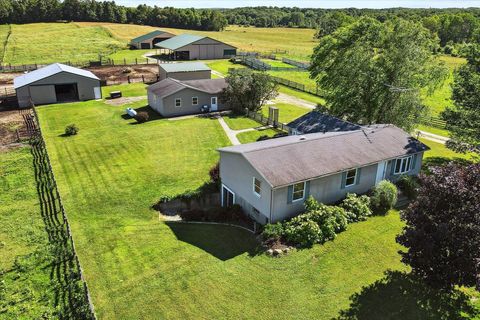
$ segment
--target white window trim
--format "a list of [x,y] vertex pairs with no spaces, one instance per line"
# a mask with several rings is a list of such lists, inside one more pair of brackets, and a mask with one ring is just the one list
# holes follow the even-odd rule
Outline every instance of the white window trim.
[[225,189],[230,192],[233,196],[233,202],[234,204],[236,199],[236,195],[230,188],[229,189],[226,185],[222,184],[221,195],[221,202],[222,208],[225,204],[224,203],[224,189]]
[[302,197],[298,199],[294,199],[295,189],[294,191],[294,186],[300,183],[293,184],[292,187],[292,203],[299,202],[299,201],[303,201],[305,198],[306,182],[303,182],[303,186]]
[[[196,106],[196,105],[200,104],[198,103],[199,101],[197,96],[193,96],[195,97],[192,97],[192,105]],[[193,103],[193,99],[196,99],[197,103]]]
[[[404,174],[410,172],[413,168],[413,155],[412,155],[404,157],[395,159],[394,164],[393,162],[394,168],[394,175],[399,175]],[[408,163],[408,159],[410,159],[410,162],[408,168],[407,166],[405,171],[402,171],[403,160],[404,161]],[[399,161],[401,161],[400,165],[400,169],[398,172],[396,169],[398,160]]]
[[[358,174],[358,168],[354,168],[356,169],[351,169],[346,171],[345,178],[345,188],[348,188],[356,185]],[[354,170],[355,170],[355,174],[353,183],[351,184],[347,184],[348,176],[348,172]]]
[[252,185],[253,189],[252,187],[253,192],[256,196],[260,198],[261,196],[261,194],[256,192],[255,187],[255,180],[259,181],[260,183],[260,193],[261,191],[261,180],[260,180],[255,177],[253,177],[252,181]]
[[[175,107],[178,108],[182,107],[182,99],[180,98],[175,98]],[[181,105],[177,106],[177,100],[181,101],[180,102],[180,104]]]

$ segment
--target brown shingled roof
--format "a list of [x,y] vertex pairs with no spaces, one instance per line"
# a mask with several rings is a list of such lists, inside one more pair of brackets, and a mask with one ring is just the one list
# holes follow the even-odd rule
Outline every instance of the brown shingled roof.
[[345,132],[316,133],[299,136],[291,136],[242,145],[228,147],[219,149],[220,152],[229,152],[242,154],[247,161],[263,176],[272,187],[279,187],[302,181],[308,180],[358,167],[366,166],[380,161],[428,150],[427,146],[412,137],[401,129],[392,125],[384,125],[360,130]]
[[192,80],[182,81],[170,78],[167,78],[149,86],[147,90],[162,98],[166,97],[179,91],[185,88],[189,88],[200,91],[212,94],[216,94],[221,92],[227,85],[226,80],[222,78],[218,79],[208,79]]

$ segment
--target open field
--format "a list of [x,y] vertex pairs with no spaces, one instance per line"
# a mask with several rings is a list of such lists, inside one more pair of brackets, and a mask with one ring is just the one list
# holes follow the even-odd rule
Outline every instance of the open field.
[[39,319],[43,317],[47,318],[54,313],[54,289],[51,282],[52,260],[47,234],[42,217],[37,193],[33,160],[29,147],[24,147],[0,153],[0,293],[0,319]]
[[[204,319],[211,318],[233,318],[280,319],[303,318],[330,319],[343,310],[354,313],[365,312],[375,304],[375,320],[402,307],[404,318],[440,318],[449,304],[449,300],[427,291],[423,287],[413,286],[407,274],[397,273],[384,277],[386,270],[406,271],[399,258],[395,236],[403,226],[396,211],[384,217],[374,217],[365,222],[353,224],[334,241],[276,259],[258,253],[257,242],[249,233],[232,227],[181,224],[162,221],[150,207],[162,196],[173,196],[198,188],[208,179],[208,169],[219,159],[215,149],[229,143],[217,120],[203,119],[170,120],[154,118],[145,124],[135,125],[133,120],[122,118],[124,106],[115,107],[96,101],[39,107],[38,112],[60,189],[72,227],[80,260],[83,266],[99,319],[160,318]],[[77,137],[62,137],[64,126],[74,122],[81,129]],[[349,307],[350,297],[357,292],[364,300],[364,305]],[[379,287],[373,283],[381,278],[383,285]],[[425,304],[435,307],[424,309]]]

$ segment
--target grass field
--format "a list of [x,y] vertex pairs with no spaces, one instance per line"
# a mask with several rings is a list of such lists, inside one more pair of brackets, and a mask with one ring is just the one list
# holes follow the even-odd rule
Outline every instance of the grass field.
[[[283,103],[276,103],[275,105],[279,110],[279,121],[283,123],[288,123],[311,111],[310,109],[305,108],[291,104]],[[269,106],[263,106],[262,109],[262,114],[266,117],[268,117],[269,111]]]
[[[155,54],[155,50],[147,50],[149,49],[141,50],[142,49],[137,50],[123,49],[124,50],[119,50],[113,53],[108,55],[107,57],[112,60],[114,64],[130,63],[134,63],[136,62],[140,63],[144,63],[147,61],[147,57],[143,57],[147,54]],[[150,58],[149,61],[153,61]]]
[[281,131],[273,129],[264,129],[262,130],[256,130],[244,132],[237,134],[238,139],[242,144],[254,142],[258,140],[261,136],[265,136],[272,137],[276,134],[281,132]]
[[121,91],[123,97],[128,97],[147,96],[147,93],[146,88],[149,86],[143,83],[134,83],[132,84],[126,84],[107,86],[102,87],[102,95],[105,99],[106,98],[110,95],[110,92],[117,91]]
[[445,147],[445,145],[429,140],[422,138],[418,139],[431,148],[432,149],[425,153],[425,158],[439,157],[449,159],[453,159],[457,158],[469,160],[473,160],[474,159],[472,155],[470,154],[464,154],[458,153]]
[[47,235],[42,217],[36,187],[32,156],[28,147],[24,147],[6,152],[0,152],[0,292],[0,319],[31,319],[50,318],[53,314],[54,289],[50,281],[52,268],[50,264],[52,259]]

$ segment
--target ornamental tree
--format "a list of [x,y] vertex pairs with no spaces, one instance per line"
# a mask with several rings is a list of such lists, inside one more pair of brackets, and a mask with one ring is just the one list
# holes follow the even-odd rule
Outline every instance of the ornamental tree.
[[401,251],[402,261],[412,267],[412,271],[435,287],[451,288],[455,285],[466,286],[475,286],[480,291],[480,163],[465,166],[452,163],[445,166],[432,168],[430,175],[421,175],[420,180],[421,186],[416,199],[401,215],[406,224],[402,232],[397,238],[397,242],[406,247],[407,251]]

